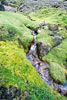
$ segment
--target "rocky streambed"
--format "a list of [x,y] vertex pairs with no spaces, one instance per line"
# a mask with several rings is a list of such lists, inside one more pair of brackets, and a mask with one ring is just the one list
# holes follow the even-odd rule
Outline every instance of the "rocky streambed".
[[55,82],[54,81],[50,75],[49,70],[49,66],[50,68],[49,64],[40,60],[37,52],[37,35],[33,30],[32,34],[34,38],[34,40],[32,44],[31,42],[31,46],[29,51],[27,55],[27,57],[32,64],[35,68],[37,72],[38,72],[40,76],[44,81],[45,82],[47,82],[45,83],[52,87],[56,90],[61,94],[67,96],[67,75],[66,78],[66,83],[63,85],[59,84]]

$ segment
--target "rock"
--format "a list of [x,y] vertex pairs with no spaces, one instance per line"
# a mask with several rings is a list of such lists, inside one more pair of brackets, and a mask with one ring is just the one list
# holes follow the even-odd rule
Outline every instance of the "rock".
[[6,11],[17,12],[17,9],[13,7],[4,5],[5,12]]
[[67,96],[67,89],[63,88],[61,90],[63,95],[66,96]]
[[63,30],[60,26],[59,29],[59,30]]
[[59,3],[55,3],[53,6],[53,7],[58,8],[60,7]]
[[64,38],[65,37],[59,36],[57,36],[55,40],[55,44],[52,46],[55,47],[61,44],[61,43]]
[[21,93],[19,88],[10,86],[8,87],[1,86],[0,89],[0,100],[12,100],[18,97],[18,99],[16,100],[22,100],[20,99]]
[[38,32],[39,34],[41,31],[39,27]]
[[67,30],[67,26],[65,26],[66,31]]
[[49,50],[50,52],[50,47],[46,44],[42,42],[39,42],[37,45],[38,52],[39,56],[46,56],[44,55],[48,54]]
[[52,32],[54,33],[48,35],[52,36],[57,36],[58,35],[57,32]]
[[0,11],[5,11],[5,9],[3,5],[0,5]]
[[48,24],[46,22],[42,22],[40,25],[40,26],[44,26]]
[[58,25],[50,25],[49,28],[51,31],[55,31],[58,30]]
[[44,26],[44,29],[47,30],[50,28],[48,26]]
[[9,5],[8,4],[7,0],[1,0],[1,3],[5,5]]

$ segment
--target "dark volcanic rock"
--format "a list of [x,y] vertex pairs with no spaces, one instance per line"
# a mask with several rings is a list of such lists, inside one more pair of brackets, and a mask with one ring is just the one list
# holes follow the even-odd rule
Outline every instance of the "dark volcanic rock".
[[13,7],[9,6],[5,6],[4,4],[4,7],[5,11],[16,12],[17,12],[17,9]]
[[0,5],[0,11],[5,11],[5,9],[3,5]]
[[[0,89],[0,100],[14,100],[14,99],[18,100],[22,100],[24,98],[21,98],[22,93],[18,87],[13,87],[11,86],[7,87],[1,86]],[[16,99],[17,98],[19,99]]]
[[55,40],[55,42],[53,46],[54,47],[55,47],[61,44],[62,40],[64,40],[64,37],[60,36],[57,36]]
[[34,11],[44,8],[49,8],[54,7],[58,8],[58,7],[63,9],[67,9],[67,0],[2,0],[2,4],[5,4],[6,5],[18,7],[18,11],[20,11],[26,13],[31,12],[29,11]]
[[55,31],[58,30],[58,25],[50,25],[49,28],[51,31]]
[[52,34],[48,34],[48,35],[53,36],[57,36],[58,35],[57,32],[53,32]]
[[46,56],[44,55],[48,54],[49,50],[50,52],[50,47],[46,44],[42,42],[40,42],[37,44],[37,48],[39,56]]

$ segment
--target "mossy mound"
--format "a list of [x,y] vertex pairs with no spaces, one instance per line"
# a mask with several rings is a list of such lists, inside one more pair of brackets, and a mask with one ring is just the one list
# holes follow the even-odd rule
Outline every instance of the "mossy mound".
[[34,22],[33,22],[30,20],[25,16],[21,14],[17,13],[4,12],[0,12],[0,40],[4,41],[9,40],[17,40],[17,39],[19,36],[21,40],[27,48],[31,45],[30,44],[33,40],[33,36],[31,34],[31,30],[28,28],[26,27],[32,27],[30,28],[35,29],[39,26],[38,22],[37,24]]
[[54,62],[51,62],[50,64],[50,68],[49,69],[51,77],[57,82],[63,84],[66,82],[65,72],[63,68],[58,64]]
[[49,30],[47,30],[41,29],[41,31],[37,36],[37,43],[42,42],[43,42],[49,45],[51,49],[52,45],[53,47],[55,37],[51,37],[49,34],[53,33]]
[[[67,43],[66,43],[67,42],[67,39],[64,40],[60,45],[54,48],[49,52],[49,54],[44,57],[43,57],[43,60],[47,60],[48,62],[57,62],[57,63],[60,63],[61,65],[65,65],[66,66],[67,65],[67,61],[66,62],[67,54],[66,51],[67,51]],[[44,59],[45,58],[45,59]]]

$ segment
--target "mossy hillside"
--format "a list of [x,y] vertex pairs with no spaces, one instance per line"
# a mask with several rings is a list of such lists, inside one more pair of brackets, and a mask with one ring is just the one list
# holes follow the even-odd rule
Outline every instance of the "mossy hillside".
[[64,24],[65,26],[67,22],[66,15],[66,10],[62,10],[57,8],[58,9],[54,8],[48,9],[50,8],[46,9],[42,9],[36,12],[33,12],[28,15],[34,20],[46,21],[47,22],[50,24],[60,24],[64,26]]
[[1,82],[0,85],[2,85],[7,86],[7,87],[12,85],[13,86],[18,87],[22,90],[21,91],[25,92],[23,91],[27,90],[29,91],[29,95],[31,98],[32,100],[36,99],[34,100],[44,100],[44,99],[48,100],[48,97],[51,100],[66,100],[66,98],[62,96],[58,93],[57,93],[47,85],[43,82],[39,75],[36,71],[35,69],[28,60],[25,53],[23,48],[17,48],[19,47],[12,42],[7,41],[5,42],[0,42],[0,59],[1,57],[0,62],[0,78]]
[[33,40],[33,36],[31,34],[31,30],[28,28],[26,27],[31,27],[31,29],[36,29],[39,25],[39,23],[36,24],[36,22],[34,22],[28,19],[29,18],[19,13],[5,12],[0,12],[0,40],[17,40],[18,37],[20,37],[20,38],[24,44],[27,48],[28,50],[28,48],[30,45],[30,44]]
[[66,83],[65,70],[58,64],[54,62],[51,62],[50,64],[50,68],[49,69],[51,77],[57,82],[62,84]]
[[[7,11],[3,12],[0,12],[0,16],[1,20],[0,25],[2,22],[6,23],[10,23],[16,26],[21,28],[23,24],[28,27],[29,26],[33,29],[37,28],[39,26],[39,22],[36,23],[36,21],[31,21],[28,17],[23,15],[24,14],[18,13],[6,12]],[[5,15],[5,19],[4,17]],[[11,21],[11,19],[12,19],[12,20]]]

